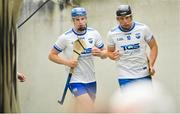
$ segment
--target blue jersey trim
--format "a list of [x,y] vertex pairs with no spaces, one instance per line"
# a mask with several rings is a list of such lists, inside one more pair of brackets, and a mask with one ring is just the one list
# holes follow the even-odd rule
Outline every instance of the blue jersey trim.
[[57,45],[55,45],[52,47],[58,51],[58,52],[62,52],[62,48],[61,50]]
[[74,33],[75,34],[78,36],[82,36],[82,35],[86,34],[87,30],[87,29],[82,33],[77,33],[73,28],[72,30]]
[[119,26],[119,29],[123,32],[130,32],[133,28],[134,30],[135,25],[134,21],[132,25],[129,29],[125,29],[121,26]]

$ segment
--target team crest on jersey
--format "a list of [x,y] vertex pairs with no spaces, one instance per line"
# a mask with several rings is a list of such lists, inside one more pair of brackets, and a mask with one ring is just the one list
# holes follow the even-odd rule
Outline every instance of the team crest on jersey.
[[137,39],[140,39],[141,35],[140,33],[136,33],[135,36]]
[[129,34],[127,37],[127,40],[131,40],[131,36]]
[[93,42],[93,38],[89,38],[88,41],[91,45]]

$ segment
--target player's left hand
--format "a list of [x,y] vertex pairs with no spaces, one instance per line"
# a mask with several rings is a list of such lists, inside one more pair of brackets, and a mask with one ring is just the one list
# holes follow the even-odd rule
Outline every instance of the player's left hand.
[[150,75],[154,75],[155,73],[155,72],[154,68],[150,66],[149,69],[149,73]]
[[101,51],[102,53],[101,49],[98,48],[94,46],[93,48],[92,46],[92,55],[101,57],[102,54]]

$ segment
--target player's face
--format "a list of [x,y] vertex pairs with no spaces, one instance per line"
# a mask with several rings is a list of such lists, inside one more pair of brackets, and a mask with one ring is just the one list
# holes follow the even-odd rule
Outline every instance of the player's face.
[[131,27],[132,23],[132,16],[131,15],[127,15],[125,16],[117,16],[117,20],[123,28],[129,29]]
[[79,16],[74,18],[73,17],[74,26],[78,32],[79,30],[80,32],[85,30],[87,26],[87,18],[84,16]]

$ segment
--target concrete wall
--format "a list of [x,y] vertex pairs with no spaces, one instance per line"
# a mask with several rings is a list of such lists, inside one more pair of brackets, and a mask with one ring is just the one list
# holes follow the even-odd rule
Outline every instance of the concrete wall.
[[[27,74],[27,81],[23,83],[18,83],[20,100],[22,112],[69,112],[69,106],[73,101],[70,93],[69,92],[66,98],[65,103],[62,107],[57,102],[57,98],[61,96],[62,94],[66,78],[64,71],[64,67],[49,61],[47,56],[58,36],[72,26],[70,15],[71,8],[68,8],[60,12],[57,4],[49,3],[50,5],[43,8],[18,30],[18,71]],[[176,101],[177,108],[177,112],[180,112],[180,90],[178,89],[180,78],[180,73],[178,72],[180,65],[178,58],[180,58],[180,45],[178,45],[180,41],[180,1],[178,0],[87,0],[82,2],[82,6],[86,8],[88,12],[88,25],[98,30],[106,42],[107,38],[107,31],[117,24],[115,17],[115,11],[119,4],[131,4],[134,15],[134,19],[140,22],[147,24],[153,32],[159,46],[159,53],[157,61],[155,65],[156,71],[155,78],[159,80],[164,84],[166,88]],[[118,87],[116,76],[116,70],[114,62],[108,59],[104,60],[97,58],[95,60],[96,75],[98,84],[97,99],[97,105],[101,105],[101,102],[108,101],[112,94]],[[20,19],[19,24],[38,7],[39,4],[31,3],[31,6],[26,5],[23,12],[24,12]],[[51,12],[48,8],[53,9]]]

